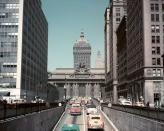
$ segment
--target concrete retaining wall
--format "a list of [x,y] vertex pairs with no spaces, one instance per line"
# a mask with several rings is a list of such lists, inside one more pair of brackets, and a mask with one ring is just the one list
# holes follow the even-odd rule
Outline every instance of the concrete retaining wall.
[[9,119],[3,122],[0,122],[0,131],[51,131],[54,126],[57,122],[64,111],[65,110],[64,107],[58,107],[53,109],[45,110],[40,112],[24,115],[26,116],[21,116],[18,118]]
[[121,111],[116,110],[105,106],[103,106],[103,110],[118,129],[120,131],[164,131],[164,124],[163,122],[159,122],[151,119],[145,118],[147,117],[142,117],[138,115],[136,115],[129,113]]

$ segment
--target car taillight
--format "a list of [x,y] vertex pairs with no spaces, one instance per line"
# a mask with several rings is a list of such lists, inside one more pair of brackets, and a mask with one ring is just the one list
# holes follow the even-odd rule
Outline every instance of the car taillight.
[[104,123],[103,124],[102,122],[101,127],[104,128]]

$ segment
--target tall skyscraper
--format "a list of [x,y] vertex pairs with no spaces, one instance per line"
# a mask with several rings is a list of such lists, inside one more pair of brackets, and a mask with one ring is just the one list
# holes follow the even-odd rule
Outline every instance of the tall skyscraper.
[[100,52],[101,51],[98,51],[96,59],[96,63],[95,68],[104,68],[104,60]]
[[91,47],[89,43],[87,41],[84,36],[84,34],[82,31],[80,37],[79,41],[77,41],[74,45],[73,49],[74,61],[74,67],[75,69],[81,66],[82,68],[82,66],[86,68],[91,68]]
[[164,37],[164,1],[160,0],[152,1],[154,0],[127,0],[127,56],[127,70],[130,87],[130,88],[133,92],[132,97],[138,100],[141,96],[144,97],[145,103],[149,102],[151,104],[159,104],[164,103],[164,96],[163,73],[163,65],[162,56],[164,48],[164,43],[163,45]]
[[105,54],[107,55],[105,59],[106,59],[105,62],[107,64],[105,68],[106,74],[106,89],[105,89],[107,93],[107,97],[111,99],[112,101],[116,103],[117,101],[117,86],[118,82],[117,73],[117,45],[116,47],[117,41],[116,31],[118,27],[118,26],[120,23],[122,18],[126,13],[126,0],[119,0],[115,1],[111,0],[109,8],[106,9],[105,18],[106,22],[105,23],[105,30],[104,28],[105,34]]
[[41,0],[1,0],[0,3],[0,62],[0,92],[9,92],[12,97],[19,98],[33,99],[37,95],[41,95],[45,97],[44,93],[45,91],[47,80],[47,59],[48,37],[48,24],[44,14],[42,10],[41,4]]

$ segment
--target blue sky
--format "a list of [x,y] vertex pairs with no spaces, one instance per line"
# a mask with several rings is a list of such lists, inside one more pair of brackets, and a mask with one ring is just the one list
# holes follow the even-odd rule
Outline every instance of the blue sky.
[[104,15],[105,9],[108,5],[109,1],[107,0],[42,0],[42,4],[44,12],[46,16],[49,26],[49,36],[48,41],[49,39],[48,58],[48,70],[51,71],[55,70],[55,68],[73,67],[73,46],[75,42],[75,41],[79,39],[80,33],[82,31],[84,31],[86,37],[92,47],[92,58],[91,56],[92,61],[91,63],[93,68],[95,66],[95,62],[97,51],[99,50],[104,53]]

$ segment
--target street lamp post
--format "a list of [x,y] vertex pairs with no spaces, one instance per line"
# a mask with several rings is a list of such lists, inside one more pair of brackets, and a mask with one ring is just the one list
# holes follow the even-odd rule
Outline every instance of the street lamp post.
[[66,101],[66,85],[64,85],[64,95]]

